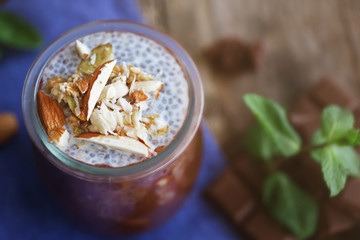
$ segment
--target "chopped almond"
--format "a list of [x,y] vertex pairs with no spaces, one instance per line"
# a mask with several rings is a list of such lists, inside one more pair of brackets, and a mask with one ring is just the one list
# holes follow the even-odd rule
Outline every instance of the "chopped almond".
[[129,137],[125,137],[117,135],[104,135],[93,133],[87,133],[76,136],[76,138],[81,139],[109,147],[141,155],[146,157],[149,156],[149,150],[147,146],[139,141],[135,139]]
[[160,152],[164,150],[166,146],[164,145],[160,146],[155,149],[155,152],[159,153]]
[[123,98],[119,98],[117,102],[118,106],[119,104],[125,112],[131,112],[133,108],[131,104]]
[[52,142],[61,147],[65,147],[68,145],[70,136],[67,130],[63,128],[56,128],[52,130],[51,130],[49,134],[49,141]]
[[158,98],[159,94],[159,92],[162,88],[163,87],[163,83],[159,81],[155,81],[137,81],[133,83],[132,90],[134,91],[138,90],[139,91],[143,91],[144,93],[148,93],[153,92],[156,98]]
[[109,110],[107,106],[103,103],[102,102],[99,109],[95,109],[90,118],[91,124],[96,127],[99,131],[100,133],[104,134],[111,133],[115,133],[113,132],[117,126],[117,122],[115,117],[112,111]]
[[76,39],[75,46],[76,50],[78,54],[83,60],[87,58],[89,56],[90,52],[91,52],[89,47],[77,40]]
[[143,91],[139,91],[137,90],[131,93],[129,99],[131,104],[136,103],[147,100],[148,98],[148,97]]
[[65,118],[63,111],[57,102],[53,99],[44,93],[40,91],[39,93],[38,91],[38,110],[41,121],[43,125],[43,126],[48,134],[54,129],[63,127],[66,123]]
[[83,99],[81,112],[79,116],[76,116],[79,118],[84,121],[88,121],[95,106],[99,98],[102,91],[105,86],[112,71],[116,63],[116,59],[111,61],[107,62],[97,68],[94,72],[89,78],[89,84],[88,91],[84,94]]
[[118,81],[114,82],[105,86],[99,98],[99,100],[106,99],[117,99],[126,95],[129,91],[129,90],[125,83],[121,81]]
[[85,79],[83,80],[82,80],[76,83],[76,85],[82,94],[83,94],[88,90],[89,84],[89,79]]

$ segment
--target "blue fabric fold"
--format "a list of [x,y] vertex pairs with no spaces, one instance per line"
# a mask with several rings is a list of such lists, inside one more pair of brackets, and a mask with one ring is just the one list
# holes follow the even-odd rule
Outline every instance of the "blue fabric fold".
[[[0,148],[0,240],[35,239],[39,240],[66,239],[70,240],[93,239],[106,239],[102,237],[92,235],[72,225],[67,220],[48,197],[36,173],[32,153],[32,145],[24,125],[21,113],[21,93],[26,74],[40,50],[31,52],[6,49],[3,57],[0,61],[0,112],[7,111],[15,112],[20,121],[20,128],[16,137]],[[158,228],[140,235],[128,238],[133,240],[150,239],[239,239],[234,231],[203,197],[202,191],[224,166],[224,158],[209,130],[203,123],[205,149],[203,161],[199,177],[195,187],[188,199],[178,213],[164,225]],[[44,38],[44,47],[62,33],[78,25],[98,20],[113,19],[125,19],[140,22],[144,21],[136,1],[128,0],[76,0],[71,1],[67,0],[11,0],[0,9],[11,11],[26,19],[38,28]]]

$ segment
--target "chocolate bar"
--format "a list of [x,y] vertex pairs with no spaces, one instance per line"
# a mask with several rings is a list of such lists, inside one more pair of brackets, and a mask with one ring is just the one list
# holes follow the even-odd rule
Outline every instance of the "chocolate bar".
[[252,193],[258,197],[261,190],[263,180],[264,180],[266,175],[265,170],[260,160],[255,160],[248,157],[244,155],[243,154],[240,158],[231,165],[231,169],[234,170],[237,175],[238,176],[249,186],[249,190],[253,192]]
[[246,185],[241,181],[237,177],[231,170],[226,170],[219,179],[219,180],[213,183],[209,189],[208,193],[214,201],[224,212],[233,222],[234,224],[239,225],[249,214],[254,208],[256,204],[256,200],[248,190]]
[[346,212],[342,211],[334,202],[330,200],[331,201],[324,202],[321,207],[321,216],[318,231],[317,237],[319,240],[328,238],[335,234],[343,232],[353,228],[357,226],[356,220]]
[[254,239],[279,240],[295,240],[296,238],[294,237],[284,229],[277,224],[268,214],[262,207],[256,208],[256,210],[242,226],[245,233],[250,236],[250,238]]
[[[239,229],[251,238],[256,240],[287,239],[296,239],[287,230],[282,228],[277,222],[268,215],[261,203],[261,187],[266,174],[261,162],[242,154],[239,159],[231,164],[226,172],[209,187],[207,191],[208,195],[235,225]],[[281,167],[299,186],[314,196],[320,206],[320,217],[317,232],[312,239],[327,240],[352,239],[360,239],[360,179],[349,178],[346,186],[340,195],[334,198],[329,197],[329,191],[323,178],[320,165],[310,158],[309,154],[302,154],[284,163]],[[328,78],[324,78],[307,94],[302,97],[289,112],[289,119],[301,136],[305,146],[311,144],[312,135],[320,126],[322,109],[327,105],[335,104],[348,109],[354,113],[355,119],[355,127],[360,128],[360,105],[358,100]]]
[[320,109],[321,109],[331,104],[335,104],[341,107],[346,108],[350,110],[354,110],[359,107],[359,101],[336,83],[332,81],[327,77],[324,77],[314,88],[310,93],[309,96],[315,103],[319,105]]

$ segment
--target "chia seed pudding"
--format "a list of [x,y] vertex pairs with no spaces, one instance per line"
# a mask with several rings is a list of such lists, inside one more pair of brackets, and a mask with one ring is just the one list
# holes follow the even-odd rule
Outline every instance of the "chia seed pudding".
[[[42,82],[39,89],[58,101],[65,115],[66,121],[64,127],[69,134],[66,144],[56,144],[63,152],[77,160],[92,165],[110,167],[123,167],[143,161],[155,155],[172,141],[182,126],[188,112],[189,102],[188,84],[181,67],[175,58],[167,49],[156,42],[143,36],[127,32],[113,31],[111,32],[99,32],[84,36],[66,46],[49,61],[42,74]],[[85,58],[81,56],[82,47],[93,49],[108,44],[112,47],[112,53],[107,60],[115,60],[116,64],[111,73],[109,79],[105,79],[107,85],[114,83],[113,79],[125,82],[129,92],[126,96],[120,97],[116,94],[102,100],[97,99],[95,107],[89,119],[81,122],[82,133],[87,132],[99,132],[99,128],[94,127],[94,112],[106,108],[107,113],[112,114],[118,112],[122,113],[121,120],[114,118],[117,123],[107,131],[102,131],[101,135],[120,135],[137,139],[146,145],[149,150],[149,154],[142,154],[124,149],[119,150],[110,145],[94,143],[85,138],[75,137],[79,134],[71,127],[76,109],[72,112],[69,104],[63,94],[68,90],[63,86],[59,97],[59,90],[54,92],[57,82],[48,87],[50,81],[57,78],[61,78],[60,85],[66,80],[65,84],[70,83],[74,85],[90,76],[78,71],[83,61],[87,61],[88,65],[100,68],[94,64],[101,56],[94,54],[86,53]],[[146,100],[132,103],[134,111],[125,116],[124,106],[119,103],[119,98],[130,103],[132,80],[138,82],[142,80],[131,79],[132,69],[138,77],[139,75],[151,78],[144,80],[163,84],[158,94],[153,92],[146,93]],[[125,119],[134,117],[137,105],[141,112],[137,123],[124,123]],[[139,134],[134,133],[134,124],[142,125],[146,139],[140,139]],[[149,123],[155,116],[159,119],[155,120],[158,125],[156,130]],[[80,92],[78,87],[74,87],[74,91]],[[115,71],[116,67],[121,68],[120,72]],[[163,130],[162,134],[156,134],[159,130]],[[75,99],[78,105],[79,100]],[[85,124],[89,128],[83,127]]]
[[69,31],[49,45],[39,56],[30,69],[25,81],[22,101],[25,124],[34,144],[34,158],[38,172],[46,188],[61,210],[70,220],[89,231],[108,236],[124,236],[138,233],[160,226],[176,212],[184,202],[195,182],[201,161],[202,153],[202,141],[200,125],[203,106],[203,94],[201,81],[194,64],[184,50],[167,36],[141,24],[125,21],[112,20],[90,23]]

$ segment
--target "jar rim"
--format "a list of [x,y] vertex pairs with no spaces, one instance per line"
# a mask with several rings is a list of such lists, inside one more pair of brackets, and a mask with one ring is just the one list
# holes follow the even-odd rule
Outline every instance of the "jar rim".
[[[43,49],[34,61],[27,74],[23,88],[22,99],[22,108],[25,124],[28,132],[34,144],[43,155],[56,167],[69,174],[84,179],[100,181],[109,181],[139,178],[153,173],[162,169],[176,159],[187,147],[195,135],[200,124],[201,120],[204,102],[204,95],[200,76],[192,59],[182,47],[174,40],[165,34],[160,32],[149,26],[140,23],[124,20],[106,20],[91,22],[74,28],[62,34]],[[108,168],[93,166],[77,160],[67,155],[53,144],[48,141],[48,137],[43,128],[39,119],[37,110],[36,97],[42,74],[44,69],[48,63],[57,52],[70,43],[75,40],[86,35],[105,31],[123,31],[141,35],[154,41],[166,48],[176,59],[181,67],[188,82],[189,88],[189,106],[187,115],[182,126],[177,134],[164,150],[157,155],[146,160],[135,164],[122,167]]]

